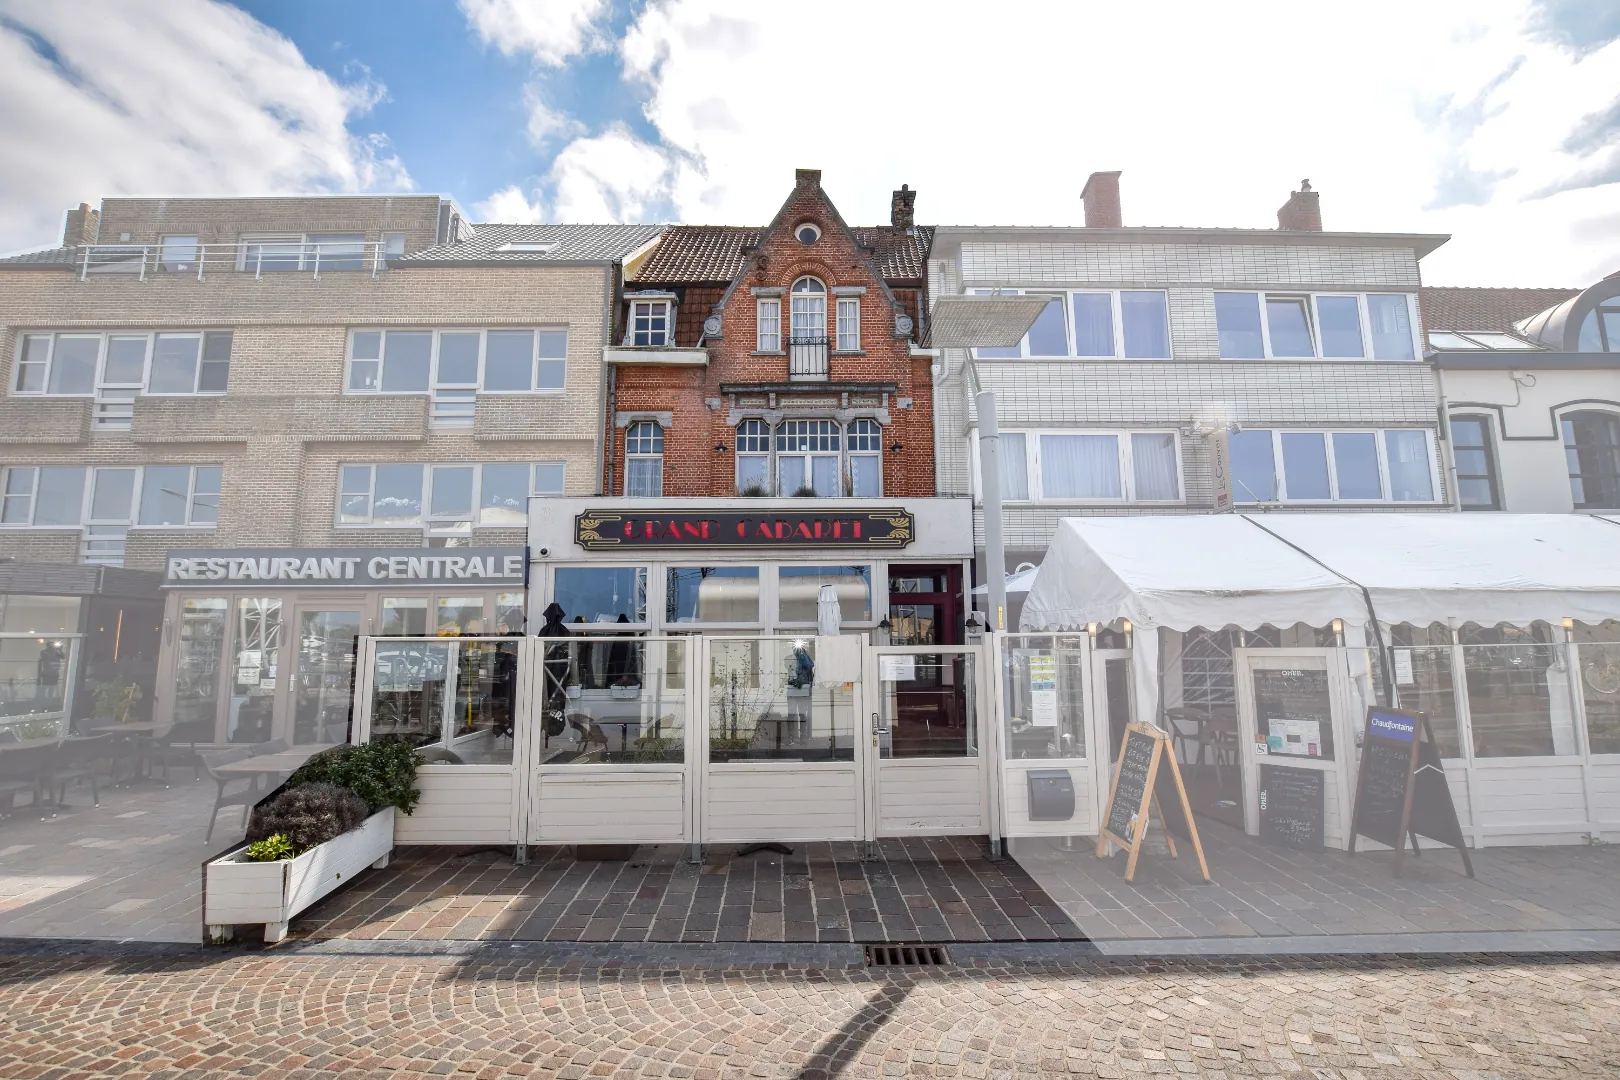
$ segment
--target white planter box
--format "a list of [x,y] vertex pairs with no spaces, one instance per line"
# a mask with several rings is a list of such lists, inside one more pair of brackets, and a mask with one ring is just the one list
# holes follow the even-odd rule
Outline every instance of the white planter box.
[[264,941],[277,942],[285,937],[290,919],[347,881],[367,866],[386,867],[394,843],[395,807],[386,807],[352,830],[289,860],[262,862],[245,860],[243,847],[206,865],[203,918],[211,941],[228,940],[237,924],[265,924]]
[[636,700],[641,696],[642,690],[641,685],[623,686],[616,685],[609,688],[610,698],[616,700]]

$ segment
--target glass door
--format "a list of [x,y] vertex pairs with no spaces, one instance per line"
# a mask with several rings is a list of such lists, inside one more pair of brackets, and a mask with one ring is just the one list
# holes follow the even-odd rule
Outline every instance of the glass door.
[[225,717],[224,741],[232,743],[263,743],[271,740],[275,721],[275,706],[282,679],[283,615],[281,597],[237,597],[232,614],[233,647],[230,659],[229,696]]
[[301,606],[296,613],[297,639],[291,684],[292,744],[322,748],[349,741],[352,736],[352,710],[356,649],[363,619],[358,602],[353,607]]
[[986,832],[987,756],[981,749],[980,651],[976,648],[888,647],[869,650],[866,684],[872,723],[868,795],[875,836]]
[[1254,836],[1259,832],[1261,769],[1285,768],[1323,773],[1324,833],[1329,846],[1342,847],[1349,818],[1350,765],[1356,753],[1343,656],[1340,649],[1308,648],[1300,649],[1234,649],[1241,743],[1243,747],[1243,814],[1245,831]]

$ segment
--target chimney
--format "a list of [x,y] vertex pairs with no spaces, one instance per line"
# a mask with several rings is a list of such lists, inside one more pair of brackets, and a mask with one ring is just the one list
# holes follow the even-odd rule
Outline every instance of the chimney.
[[1318,192],[1313,191],[1309,179],[1301,180],[1300,190],[1291,193],[1289,199],[1277,212],[1279,228],[1283,230],[1302,231],[1323,231]]
[[71,247],[94,243],[98,236],[99,210],[93,209],[86,203],[81,203],[77,208],[68,210],[66,215],[62,247]]
[[1084,223],[1087,228],[1119,228],[1123,225],[1120,199],[1119,184],[1120,171],[1092,172],[1081,194],[1084,206]]
[[814,187],[819,187],[821,178],[821,169],[795,169],[795,188]]
[[915,222],[914,207],[917,193],[909,189],[909,185],[903,184],[902,188],[893,192],[891,200],[891,226],[909,233],[914,229]]

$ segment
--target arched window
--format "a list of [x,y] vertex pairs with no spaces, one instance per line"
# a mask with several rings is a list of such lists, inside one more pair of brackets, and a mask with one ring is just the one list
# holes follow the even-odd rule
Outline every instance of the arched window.
[[876,497],[881,495],[882,480],[881,454],[882,450],[882,428],[875,419],[856,419],[849,424],[846,433],[848,459],[849,493],[852,497]]
[[808,494],[824,497],[837,497],[842,491],[840,472],[840,432],[837,424],[830,420],[789,420],[778,426],[776,439],[778,490],[784,496]]
[[1616,297],[1589,312],[1582,322],[1578,337],[1578,352],[1620,352],[1620,297]]
[[739,495],[768,495],[770,491],[770,471],[769,467],[770,435],[768,427],[764,421],[756,419],[744,421],[737,426],[736,437],[736,487]]
[[655,422],[645,421],[632,424],[626,431],[625,496],[630,497],[662,497],[662,470],[664,446],[663,428]]
[[1595,411],[1565,413],[1560,419],[1574,504],[1577,509],[1620,509],[1620,414]]
[[791,334],[795,343],[809,343],[812,339],[825,343],[827,324],[826,289],[822,282],[812,277],[803,277],[794,282],[791,288]]

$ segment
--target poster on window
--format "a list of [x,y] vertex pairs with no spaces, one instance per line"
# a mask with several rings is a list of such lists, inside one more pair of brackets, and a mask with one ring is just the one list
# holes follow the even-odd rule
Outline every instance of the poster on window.
[[1412,650],[1405,648],[1395,648],[1393,652],[1393,667],[1396,684],[1404,686],[1416,683],[1413,663]]
[[1053,654],[1036,653],[1028,658],[1029,670],[1031,717],[1032,727],[1057,727],[1056,658]]
[[1268,721],[1267,752],[1274,755],[1284,755],[1316,757],[1321,756],[1321,722],[1314,720],[1282,719],[1274,718]]
[[908,655],[888,655],[879,657],[880,681],[887,682],[910,682],[916,680],[916,656]]

